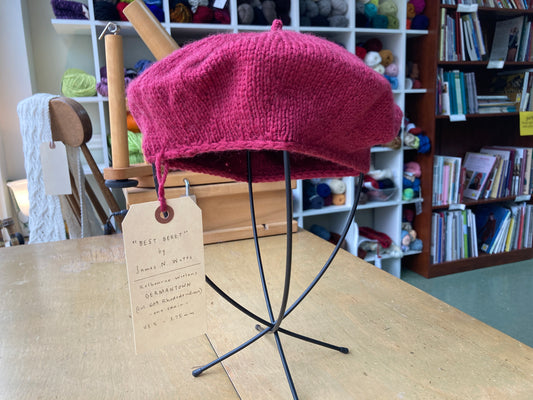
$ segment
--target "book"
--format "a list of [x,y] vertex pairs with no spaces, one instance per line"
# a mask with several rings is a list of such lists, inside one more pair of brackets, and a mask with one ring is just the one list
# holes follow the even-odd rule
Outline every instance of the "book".
[[499,148],[488,146],[480,149],[480,153],[491,154],[495,156],[499,156],[501,165],[498,168],[498,174],[495,178],[497,182],[497,188],[493,188],[489,197],[491,198],[495,198],[507,196],[508,172],[511,165],[511,151],[503,148]]
[[466,171],[463,193],[463,198],[474,200],[478,200],[484,191],[495,164],[497,158],[495,156],[488,154],[468,152],[466,153],[463,165]]
[[495,244],[502,227],[510,217],[511,213],[509,209],[500,205],[492,204],[487,205],[482,205],[477,207],[475,211],[476,226],[479,249],[486,253],[491,253]]
[[495,27],[492,46],[490,54],[488,68],[502,68],[506,60],[507,61],[516,61],[518,56],[518,50],[525,17],[521,16],[509,19],[497,21]]
[[520,105],[522,95],[527,91],[529,80],[529,73],[533,70],[529,69],[523,69],[521,70],[517,70],[503,71],[496,74],[490,81],[490,93],[494,95],[503,95],[507,96],[508,100]]

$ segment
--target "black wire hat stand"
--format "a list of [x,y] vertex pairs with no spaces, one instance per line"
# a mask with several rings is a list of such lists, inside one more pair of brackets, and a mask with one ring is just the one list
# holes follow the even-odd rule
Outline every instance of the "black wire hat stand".
[[[280,327],[283,321],[300,304],[316,285],[326,272],[336,256],[347,235],[356,211],[363,181],[361,173],[356,184],[354,201],[345,223],[338,242],[323,266],[307,287],[289,307],[288,302],[290,287],[292,263],[292,196],[290,162],[290,155],[289,151],[283,151],[283,163],[285,183],[286,203],[286,250],[285,273],[282,297],[280,308],[276,318],[273,311],[269,292],[266,281],[256,225],[253,189],[252,190],[253,175],[251,159],[253,155],[252,151],[247,151],[247,177],[250,209],[255,250],[259,274],[267,312],[269,320],[264,319],[252,312],[231,297],[206,275],[206,282],[214,291],[234,307],[258,323],[255,327],[259,332],[253,337],[226,353],[192,372],[193,376],[197,377],[210,368],[244,349],[269,333],[273,333],[281,361],[293,399],[298,399],[297,393],[282,345],[279,333],[301,340],[346,354],[350,352],[348,348],[325,342]],[[158,191],[157,175],[154,173],[155,190]]]

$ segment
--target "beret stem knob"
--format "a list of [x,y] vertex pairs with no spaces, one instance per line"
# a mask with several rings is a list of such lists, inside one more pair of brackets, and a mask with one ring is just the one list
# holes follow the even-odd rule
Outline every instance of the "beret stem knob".
[[278,31],[282,30],[283,24],[281,20],[279,19],[275,19],[273,22],[271,27],[271,31]]

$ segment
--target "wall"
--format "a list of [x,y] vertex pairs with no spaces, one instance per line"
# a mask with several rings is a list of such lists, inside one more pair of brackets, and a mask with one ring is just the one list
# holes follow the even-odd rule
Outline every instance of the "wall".
[[31,60],[31,48],[28,48],[26,39],[27,35],[27,27],[23,24],[25,8],[25,0],[19,0],[7,1],[2,0],[2,11],[0,15],[0,59],[2,59],[2,72],[0,76],[0,108],[2,112],[2,118],[0,118],[0,139],[3,143],[0,147],[0,177],[2,181],[0,187],[0,211],[5,218],[9,212],[5,202],[7,190],[3,184],[6,180],[19,179],[25,177],[21,138],[19,132],[18,116],[16,110],[18,102],[32,94],[32,79],[29,60]]
[[94,66],[91,62],[92,58],[83,56],[92,53],[90,41],[87,37],[80,36],[65,38],[56,33],[50,21],[54,17],[50,3],[46,0],[33,1],[21,0],[0,0],[0,58],[2,62],[2,72],[0,76],[0,108],[1,112],[0,125],[0,183],[0,217],[4,218],[12,214],[6,205],[6,189],[3,183],[8,180],[25,179],[24,159],[16,104],[35,93],[46,93],[59,94],[62,75],[65,69],[73,67],[85,69],[90,73],[94,73]]

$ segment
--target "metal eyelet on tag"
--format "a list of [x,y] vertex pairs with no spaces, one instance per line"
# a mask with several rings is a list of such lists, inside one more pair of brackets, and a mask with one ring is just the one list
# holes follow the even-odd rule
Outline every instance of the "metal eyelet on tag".
[[174,211],[171,207],[167,205],[167,211],[163,213],[160,206],[155,210],[155,217],[158,222],[164,224],[171,222],[174,216]]

